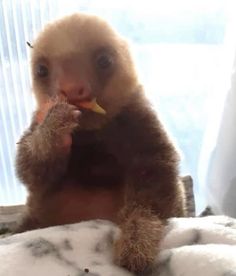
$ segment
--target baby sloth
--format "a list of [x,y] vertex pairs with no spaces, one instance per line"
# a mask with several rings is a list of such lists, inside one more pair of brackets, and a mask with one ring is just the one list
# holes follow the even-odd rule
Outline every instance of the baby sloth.
[[141,272],[151,267],[158,252],[158,245],[162,236],[165,220],[173,216],[182,216],[184,212],[181,189],[178,183],[178,157],[174,147],[163,128],[155,113],[151,108],[137,77],[127,44],[108,24],[98,17],[84,14],[75,14],[47,25],[33,44],[32,53],[32,69],[33,89],[37,102],[37,109],[33,115],[32,122],[19,142],[16,162],[17,174],[28,190],[27,211],[20,227],[20,231],[93,219],[106,219],[117,223],[121,229],[121,235],[114,245],[114,259],[116,263],[134,272]]

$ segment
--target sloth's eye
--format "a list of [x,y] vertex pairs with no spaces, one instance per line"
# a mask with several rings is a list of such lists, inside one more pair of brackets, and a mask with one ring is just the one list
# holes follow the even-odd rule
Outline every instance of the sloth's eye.
[[44,78],[48,76],[49,75],[49,71],[47,66],[42,64],[38,64],[36,70],[37,77],[38,76],[42,78]]
[[101,54],[97,57],[96,62],[97,67],[101,69],[106,69],[110,67],[113,63],[113,60],[111,56],[107,54],[103,53],[104,54]]

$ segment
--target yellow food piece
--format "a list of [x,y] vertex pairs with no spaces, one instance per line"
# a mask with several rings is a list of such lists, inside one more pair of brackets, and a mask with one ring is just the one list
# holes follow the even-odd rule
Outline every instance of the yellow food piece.
[[80,106],[87,109],[91,110],[97,113],[104,114],[106,114],[106,112],[101,106],[100,107],[96,101],[96,99],[92,99],[94,100],[81,102],[80,101],[79,106]]

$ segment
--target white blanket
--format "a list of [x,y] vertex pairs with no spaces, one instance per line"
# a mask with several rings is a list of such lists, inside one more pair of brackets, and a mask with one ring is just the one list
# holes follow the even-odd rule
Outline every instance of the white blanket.
[[[127,276],[132,274],[116,266],[112,262],[112,246],[113,242],[119,235],[119,231],[117,227],[109,222],[100,220],[96,220],[69,225],[46,228],[47,229],[36,230],[0,239],[0,276],[87,276]],[[201,276],[236,276],[236,220],[231,218],[219,216],[201,218],[178,218],[170,219],[161,246],[161,253],[156,261],[154,271],[144,274],[150,276]]]

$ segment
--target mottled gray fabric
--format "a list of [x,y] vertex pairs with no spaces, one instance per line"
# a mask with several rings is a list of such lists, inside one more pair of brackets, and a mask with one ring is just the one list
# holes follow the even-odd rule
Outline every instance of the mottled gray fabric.
[[[119,237],[120,231],[115,225],[107,221],[99,220],[94,220],[75,224],[52,227],[44,229],[31,231],[0,239],[0,275],[15,276],[40,276],[44,275],[57,276],[127,276],[135,275],[113,264],[113,245],[115,240]],[[144,276],[197,276],[201,275],[212,276],[236,276],[236,220],[228,217],[224,217],[210,216],[211,217],[193,218],[174,218],[169,220],[165,230],[165,234],[161,243],[161,251],[155,262],[154,269],[141,275]]]

